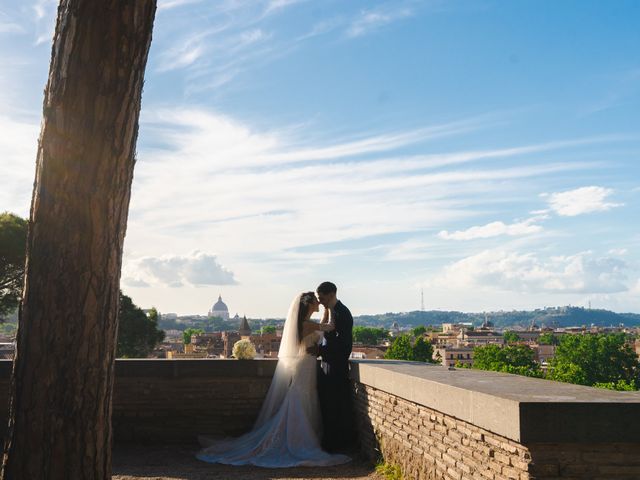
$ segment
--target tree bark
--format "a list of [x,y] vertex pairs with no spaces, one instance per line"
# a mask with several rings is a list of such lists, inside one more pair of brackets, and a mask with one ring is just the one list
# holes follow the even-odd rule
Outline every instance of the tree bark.
[[26,274],[12,377],[12,391],[8,438],[3,455],[2,479],[88,479],[111,479],[111,404],[117,328],[120,270],[134,165],[143,80],[156,8],[156,0],[62,0],[59,6],[48,81],[46,88],[28,235]]

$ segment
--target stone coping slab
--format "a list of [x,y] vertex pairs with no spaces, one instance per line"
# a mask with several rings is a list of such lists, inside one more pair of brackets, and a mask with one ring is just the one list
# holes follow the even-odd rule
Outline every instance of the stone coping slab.
[[503,373],[464,369],[449,370],[445,367],[415,362],[379,360],[352,361],[351,378],[356,381],[462,420],[521,443],[601,443],[605,442],[640,443],[640,392],[619,392]]
[[143,377],[182,378],[207,377],[272,377],[278,362],[274,359],[243,360],[229,359],[117,359],[115,367],[116,378]]
[[[274,373],[277,363],[276,359],[239,360],[234,359],[117,359],[115,363],[115,378],[143,377],[160,378],[205,377],[272,377]],[[12,365],[12,360],[0,360],[0,380],[7,380],[11,377]]]

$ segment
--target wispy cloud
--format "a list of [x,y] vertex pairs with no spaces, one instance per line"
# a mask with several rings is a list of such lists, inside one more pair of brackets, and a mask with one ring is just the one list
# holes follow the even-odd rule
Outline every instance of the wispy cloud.
[[265,14],[270,14],[279,11],[297,4],[302,3],[307,0],[270,0],[267,5],[265,10]]
[[308,32],[301,35],[296,38],[296,41],[300,41],[326,34],[340,27],[345,24],[345,19],[341,17],[333,17],[333,18],[322,20],[314,24]]
[[174,42],[172,47],[164,51],[160,55],[160,63],[156,70],[163,72],[184,68],[190,66],[200,58],[209,49],[208,45],[210,38],[221,32],[225,31],[229,27],[223,24],[218,26],[194,33],[187,36]]
[[181,7],[194,4],[200,3],[204,0],[158,0],[158,10],[167,10]]
[[396,21],[412,16],[413,12],[410,8],[394,5],[387,5],[368,10],[364,10],[355,18],[347,29],[346,33],[348,37],[359,37],[368,34]]
[[20,24],[15,22],[9,18],[4,13],[0,11],[0,34],[11,33],[25,33],[25,28]]
[[606,199],[614,193],[612,189],[596,186],[588,186],[562,192],[547,194],[542,195],[548,199],[549,208],[557,214],[561,216],[576,216],[589,213],[607,211],[614,208],[623,206],[625,204],[608,202]]
[[[495,187],[504,192],[510,187],[515,195],[520,186],[564,172],[597,168],[593,163],[575,161],[548,163],[535,156],[510,167],[485,161],[493,156],[530,155],[537,150],[562,150],[564,142],[489,150],[457,151],[419,155],[414,152],[429,152],[431,144],[446,135],[463,136],[484,126],[482,122],[462,121],[391,132],[374,132],[348,136],[338,143],[328,143],[318,131],[313,142],[294,127],[260,131],[235,119],[209,111],[180,108],[145,110],[141,131],[155,147],[140,150],[132,199],[128,247],[132,251],[153,250],[153,255],[160,256],[166,252],[155,250],[165,236],[178,236],[174,247],[184,252],[202,247],[224,253],[225,257],[243,260],[267,253],[272,262],[283,262],[282,253],[310,245],[352,240],[400,232],[438,231],[475,215],[477,207],[495,202]],[[386,258],[418,258],[429,254],[417,244],[395,248],[391,245],[379,254]],[[501,226],[504,235],[536,230],[535,222]],[[409,147],[412,154],[402,155]]]
[[55,29],[55,15],[58,4],[58,0],[37,0],[32,8],[35,15],[36,36],[35,43],[37,46],[45,43],[51,42]]
[[[472,131],[481,128],[482,122],[478,120],[468,120],[390,133],[371,134],[354,140],[348,139],[342,142],[327,145],[321,144],[312,146],[296,145],[299,140],[290,137],[282,130],[269,133],[256,132],[231,118],[202,110],[188,109],[159,109],[143,113],[143,122],[170,144],[172,150],[181,150],[193,160],[203,159],[209,167],[215,166],[225,169],[235,169],[252,166],[259,167],[306,162],[329,161],[391,151],[405,146]],[[424,167],[424,159],[414,158],[403,164],[401,159],[395,158],[385,162],[386,168],[402,169]],[[472,159],[487,156],[487,151],[476,155],[471,154]],[[218,153],[214,159],[210,153],[214,151]],[[454,162],[453,158],[447,158],[447,162]]]
[[624,103],[624,100],[632,95],[639,90],[638,84],[640,83],[640,67],[638,66],[614,75],[610,75],[607,79],[608,84],[607,89],[602,96],[594,101],[585,108],[582,113],[587,115],[597,113],[620,106]]
[[[271,30],[273,18],[298,2],[282,0],[278,1],[240,2],[236,0],[228,0],[221,2],[197,2],[189,0],[169,0],[160,5],[161,10],[156,22],[150,60],[150,67],[160,73],[184,71],[185,91],[188,96],[223,87],[243,73],[287,54],[292,45],[275,39]],[[198,3],[197,7],[183,9],[192,3]]]
[[543,227],[535,223],[543,219],[540,217],[534,217],[521,222],[517,222],[510,224],[506,224],[500,221],[493,222],[480,226],[474,226],[462,231],[449,232],[445,230],[438,233],[438,237],[447,240],[471,240],[481,238],[488,238],[505,235],[512,236],[528,235],[542,231]]

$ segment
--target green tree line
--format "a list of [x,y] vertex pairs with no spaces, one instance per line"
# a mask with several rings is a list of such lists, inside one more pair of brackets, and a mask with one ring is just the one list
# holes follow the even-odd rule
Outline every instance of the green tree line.
[[473,369],[497,371],[544,378],[551,380],[588,386],[618,390],[637,390],[640,386],[640,364],[633,348],[629,345],[627,335],[623,333],[604,334],[564,335],[560,338],[550,335],[543,339],[544,343],[557,345],[554,357],[549,362],[546,375],[535,360],[533,350],[525,345],[509,345],[502,347],[495,345],[480,346],[474,349]]
[[431,363],[435,363],[433,356],[434,353],[433,346],[430,341],[424,338],[424,333],[428,330],[423,326],[418,326],[409,333],[400,335],[395,338],[385,353],[384,359],[391,359],[415,361]]

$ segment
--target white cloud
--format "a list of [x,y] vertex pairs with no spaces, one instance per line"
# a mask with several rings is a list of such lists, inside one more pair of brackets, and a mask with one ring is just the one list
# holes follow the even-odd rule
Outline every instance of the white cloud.
[[57,7],[59,2],[56,0],[37,0],[33,7],[32,7],[35,14],[36,37],[35,44],[38,45],[52,41],[55,29]]
[[375,9],[367,10],[362,11],[352,22],[347,31],[347,37],[357,37],[365,35],[393,22],[412,16],[413,12],[408,8],[402,7],[399,8],[395,5],[387,7],[379,7]]
[[[234,119],[207,111],[175,108],[159,110],[145,110],[140,133],[157,146],[152,150],[141,150],[135,176],[127,243],[135,250],[147,252],[168,235],[177,235],[181,251],[198,249],[215,239],[211,249],[244,258],[267,251],[274,260],[279,252],[307,245],[327,243],[391,233],[432,230],[474,215],[473,206],[495,201],[496,184],[503,192],[511,185],[514,190],[523,180],[592,166],[578,162],[562,164],[524,163],[512,168],[481,167],[465,169],[442,168],[461,162],[479,161],[492,155],[504,155],[504,151],[451,152],[435,155],[381,158],[382,154],[409,146],[427,149],[426,142],[443,135],[452,135],[479,128],[480,122],[466,121],[396,132],[354,136],[333,144],[305,139],[294,129],[258,131]],[[425,256],[421,252],[396,251],[386,256]],[[511,233],[526,229],[535,230],[535,226],[508,226],[504,229]],[[160,237],[157,242],[148,242],[151,233]]]
[[191,33],[182,38],[176,39],[172,42],[171,47],[164,50],[160,53],[160,64],[157,69],[160,72],[164,72],[184,68],[193,64],[207,52],[211,48],[207,45],[211,42],[211,38],[217,34],[226,30],[229,25],[224,24]]
[[160,4],[160,14],[165,11],[167,15],[158,15],[154,29],[154,39],[150,53],[149,65],[153,71],[163,73],[181,71],[176,75],[182,75],[185,82],[184,93],[188,96],[193,96],[205,91],[217,90],[235,80],[234,87],[238,88],[239,82],[237,77],[246,71],[269,62],[289,52],[292,42],[285,43],[274,40],[272,33],[264,29],[269,22],[270,13],[281,12],[292,2],[276,2],[270,7],[267,2],[244,2],[233,0],[210,2],[199,2],[198,8],[178,8],[195,2],[187,0],[174,0]]
[[280,11],[288,7],[301,3],[306,0],[270,0],[266,7],[265,14],[269,14]]
[[575,216],[589,213],[605,211],[622,206],[625,204],[607,202],[606,200],[614,191],[607,188],[596,186],[589,186],[567,191],[549,194],[543,194],[544,197],[548,197],[548,204],[552,210],[561,216]]
[[202,2],[202,0],[158,0],[158,10],[168,10],[174,8],[181,7],[183,6]]
[[326,34],[334,30],[343,24],[344,24],[344,19],[337,17],[329,19],[320,21],[313,25],[311,29],[306,33],[296,38],[296,41],[306,40],[307,39]]
[[0,178],[2,182],[2,188],[0,188],[0,210],[8,210],[23,216],[28,215],[29,200],[31,195],[35,173],[35,167],[39,127],[37,123],[17,118],[10,118],[0,114],[0,153]]
[[438,237],[447,240],[469,240],[481,238],[489,238],[503,235],[514,236],[526,235],[541,232],[543,227],[534,223],[542,219],[539,217],[534,217],[521,222],[506,224],[500,221],[493,222],[480,226],[474,226],[462,231],[449,232],[445,230],[438,233]]
[[607,256],[598,257],[591,252],[582,252],[574,255],[543,258],[535,253],[521,253],[498,249],[486,250],[458,261],[448,266],[433,281],[434,285],[456,288],[478,288],[488,290],[536,293],[551,293],[555,294],[566,293],[608,293],[627,292],[630,287],[629,275],[632,270],[631,266],[620,259]]
[[123,268],[122,283],[132,287],[140,287],[156,285],[173,287],[215,285],[232,285],[237,283],[233,273],[218,263],[216,256],[199,251],[195,251],[186,256],[176,255],[165,255],[158,257],[144,257],[126,261]]
[[24,33],[24,27],[16,23],[8,22],[10,21],[5,21],[0,17],[0,34],[9,33]]

